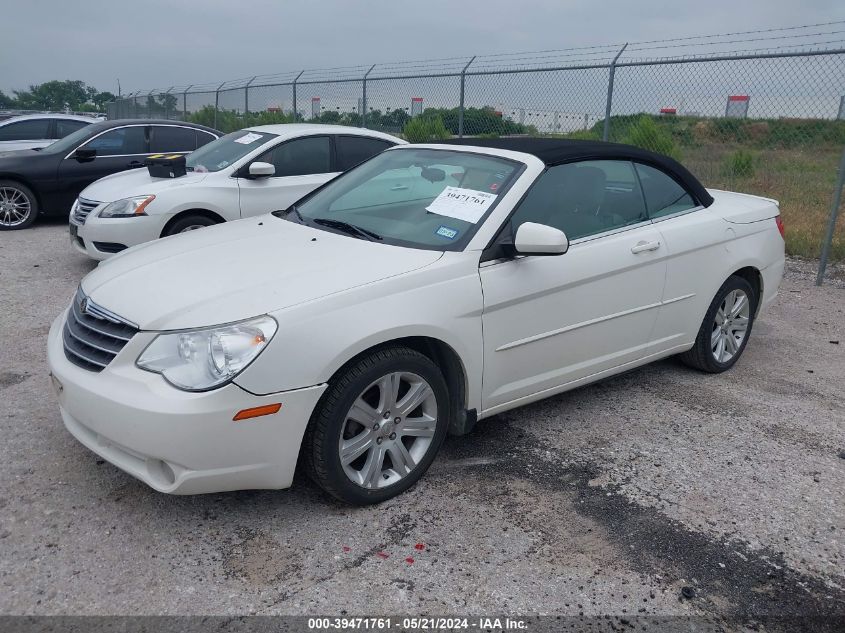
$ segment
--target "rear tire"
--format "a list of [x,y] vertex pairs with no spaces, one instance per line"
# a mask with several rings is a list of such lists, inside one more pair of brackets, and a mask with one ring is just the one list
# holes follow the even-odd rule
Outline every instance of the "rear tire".
[[218,222],[206,216],[197,214],[190,214],[180,217],[167,227],[164,233],[164,237],[173,235],[198,229],[217,224]]
[[731,368],[742,355],[751,334],[758,299],[751,285],[743,277],[731,276],[720,288],[710,305],[699,330],[693,347],[688,351],[680,355],[680,359],[689,366],[710,373],[721,373]]
[[14,181],[0,180],[0,230],[19,230],[28,228],[36,221],[39,210],[37,199],[31,190],[23,184]]
[[353,363],[332,381],[313,412],[303,440],[301,454],[306,472],[312,480],[326,492],[346,503],[364,505],[382,502],[403,492],[415,484],[431,465],[447,433],[450,408],[447,385],[438,367],[427,357],[409,348],[395,347],[376,351]]

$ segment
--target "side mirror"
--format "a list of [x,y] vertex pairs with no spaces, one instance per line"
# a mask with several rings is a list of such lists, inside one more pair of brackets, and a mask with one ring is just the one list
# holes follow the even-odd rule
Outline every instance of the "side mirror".
[[250,164],[249,169],[249,175],[253,178],[261,178],[270,177],[275,174],[275,168],[273,164],[257,161]]
[[564,232],[551,226],[530,222],[525,222],[518,227],[514,241],[515,250],[521,255],[561,255],[567,252],[570,243]]
[[82,148],[78,148],[74,153],[73,158],[80,162],[88,162],[93,161],[97,153],[97,149]]

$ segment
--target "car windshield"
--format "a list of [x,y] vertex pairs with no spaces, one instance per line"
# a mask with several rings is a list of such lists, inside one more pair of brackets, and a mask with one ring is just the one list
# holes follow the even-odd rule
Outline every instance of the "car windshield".
[[246,130],[241,130],[221,137],[205,145],[188,155],[186,161],[187,170],[199,172],[217,172],[231,165],[249,153],[265,144],[270,140],[277,137],[277,135],[264,132],[254,132]]
[[364,239],[373,239],[399,245],[432,250],[461,250],[521,169],[520,163],[487,155],[461,151],[408,148],[384,152],[337,178],[289,211],[275,212],[278,217],[349,234]]
[[58,140],[44,148],[42,152],[68,152],[71,150],[76,149],[79,145],[92,136],[103,129],[105,129],[96,124],[87,125]]

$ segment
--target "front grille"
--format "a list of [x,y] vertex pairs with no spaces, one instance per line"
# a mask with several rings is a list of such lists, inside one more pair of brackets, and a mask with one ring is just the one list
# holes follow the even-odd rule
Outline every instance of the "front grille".
[[78,224],[84,224],[88,216],[94,208],[95,208],[102,203],[99,202],[80,197],[77,200],[77,204],[72,215],[73,221]]
[[63,339],[65,355],[69,361],[87,370],[99,372],[109,364],[138,330],[136,326],[91,302],[80,288],[74,299],[63,330]]

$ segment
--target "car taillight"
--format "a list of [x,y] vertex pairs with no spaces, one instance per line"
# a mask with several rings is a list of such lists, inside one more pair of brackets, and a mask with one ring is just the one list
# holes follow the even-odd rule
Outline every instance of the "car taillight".
[[785,227],[781,216],[779,215],[774,219],[776,219],[776,223],[779,231],[783,239],[785,240]]

